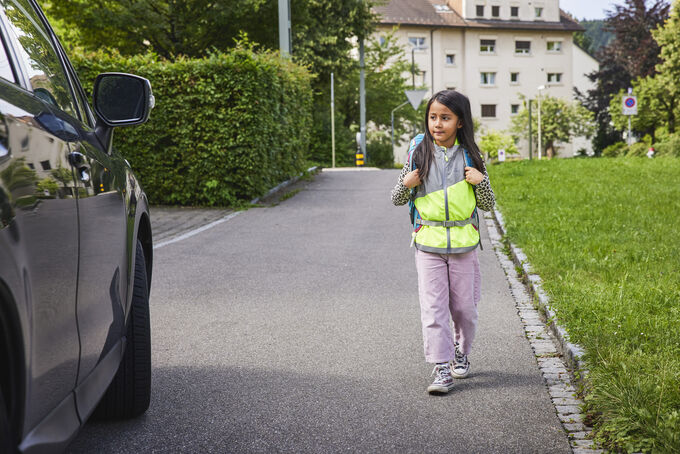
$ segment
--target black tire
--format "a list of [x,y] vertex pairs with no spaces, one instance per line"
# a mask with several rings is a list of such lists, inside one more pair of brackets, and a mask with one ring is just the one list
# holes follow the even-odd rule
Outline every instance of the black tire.
[[97,419],[121,419],[134,417],[143,414],[148,408],[150,403],[151,383],[151,353],[148,284],[145,259],[141,242],[137,241],[133,293],[130,315],[127,322],[127,340],[124,356],[115,376],[94,412],[93,417]]
[[12,453],[16,452],[16,446],[13,446],[10,427],[6,409],[3,397],[2,392],[0,392],[0,453]]

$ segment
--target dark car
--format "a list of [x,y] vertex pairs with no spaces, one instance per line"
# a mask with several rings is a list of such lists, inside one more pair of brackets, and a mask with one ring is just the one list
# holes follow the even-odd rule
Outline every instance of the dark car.
[[126,160],[111,148],[113,127],[144,124],[154,103],[149,81],[136,76],[117,73],[100,74],[95,81],[92,111],[75,72],[42,12],[33,0],[0,0],[0,447],[0,453],[61,452],[92,413],[103,418],[125,418],[141,414],[149,407],[151,363],[148,297],[152,270],[152,241],[147,199]]

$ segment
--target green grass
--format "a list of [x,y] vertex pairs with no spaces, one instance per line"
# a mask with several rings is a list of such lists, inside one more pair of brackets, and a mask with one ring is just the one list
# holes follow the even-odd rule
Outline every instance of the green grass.
[[612,450],[627,452],[680,452],[680,159],[604,158],[515,162],[489,167],[490,178],[511,240],[522,248],[539,275],[561,322],[573,340],[585,348],[589,375],[585,401],[599,440]]

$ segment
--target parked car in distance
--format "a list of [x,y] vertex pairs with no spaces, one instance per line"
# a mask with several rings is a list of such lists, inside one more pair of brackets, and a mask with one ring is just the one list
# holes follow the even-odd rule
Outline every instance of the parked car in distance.
[[94,83],[92,111],[75,71],[35,0],[0,0],[0,453],[38,453],[63,451],[91,414],[104,418],[130,418],[145,412],[150,402],[151,364],[149,309],[148,301],[152,266],[152,239],[147,199],[126,160],[112,148],[112,134],[115,127],[143,124],[155,103],[148,79],[121,73],[101,73]]

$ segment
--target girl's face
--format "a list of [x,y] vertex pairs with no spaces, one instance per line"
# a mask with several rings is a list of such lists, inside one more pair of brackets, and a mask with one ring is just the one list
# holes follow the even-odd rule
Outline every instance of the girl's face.
[[453,113],[449,108],[435,100],[430,106],[428,117],[428,129],[434,139],[438,145],[448,148],[453,146],[455,142],[458,129],[463,126],[458,116]]

